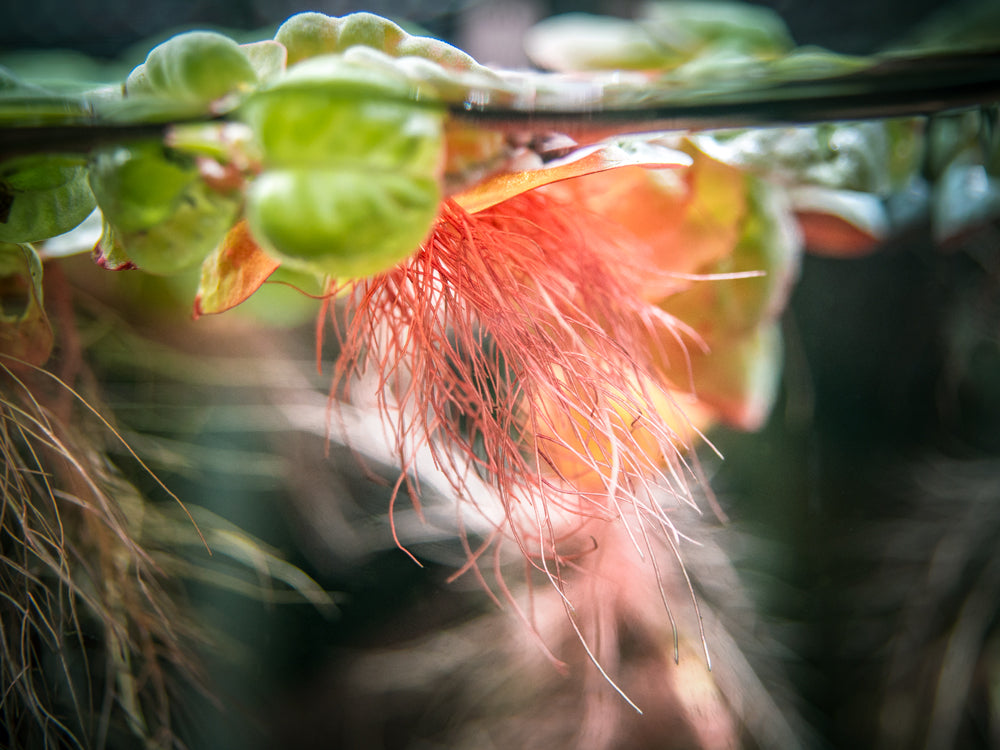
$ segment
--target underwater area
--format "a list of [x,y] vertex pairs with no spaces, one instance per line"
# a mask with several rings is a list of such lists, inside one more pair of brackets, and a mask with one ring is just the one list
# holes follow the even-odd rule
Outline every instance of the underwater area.
[[644,2],[297,2],[270,0],[84,4],[41,0],[9,9],[0,28],[0,604],[0,748],[26,749],[649,749],[1000,748],[1000,2]]

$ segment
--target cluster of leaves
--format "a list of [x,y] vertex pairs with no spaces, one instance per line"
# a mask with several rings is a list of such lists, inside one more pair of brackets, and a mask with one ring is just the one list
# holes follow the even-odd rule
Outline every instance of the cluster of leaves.
[[[578,616],[565,579],[605,558],[646,568],[652,583],[614,601],[662,600],[671,623],[670,594],[693,591],[689,578],[664,574],[667,561],[681,562],[682,538],[665,506],[694,503],[688,481],[701,479],[689,453],[700,432],[720,420],[744,430],[760,427],[772,407],[783,362],[778,320],[805,246],[842,256],[869,251],[906,215],[896,200],[935,180],[960,187],[983,169],[990,187],[998,167],[995,144],[973,139],[978,112],[943,121],[944,135],[913,120],[616,139],[581,149],[574,143],[548,148],[543,137],[511,137],[461,124],[449,106],[556,101],[567,78],[560,75],[493,72],[442,41],[410,35],[386,19],[363,13],[337,18],[309,12],[289,19],[271,40],[242,45],[219,33],[189,32],[158,45],[121,85],[68,96],[0,75],[0,115],[11,132],[68,127],[106,137],[39,151],[11,147],[0,164],[0,272],[20,282],[19,307],[0,318],[0,352],[33,372],[49,358],[54,340],[42,301],[42,262],[49,239],[72,229],[98,208],[102,229],[93,257],[104,268],[170,275],[201,267],[195,313],[217,313],[238,305],[268,280],[299,272],[319,279],[342,347],[333,396],[348,398],[370,385],[402,473],[419,507],[416,455],[426,449],[456,496],[484,516],[481,547],[461,533],[472,572],[492,543],[512,539],[532,567],[554,585],[576,637],[604,677],[621,614]],[[733,66],[750,67],[766,82],[834,75],[866,66],[868,61],[795,48],[782,23],[767,11],[736,6],[669,4],[637,22],[566,18],[540,25],[527,40],[538,64],[566,73],[628,68],[609,86],[594,78],[598,107],[653,101],[683,83],[712,95],[730,91]],[[124,596],[123,574],[143,579],[145,561],[114,504],[131,494],[97,482],[101,450],[85,463],[69,450],[36,387],[21,388],[13,369],[4,387],[14,434],[6,444],[22,509],[44,506],[45,539],[54,538],[62,501],[80,492],[45,483],[43,452],[55,450],[95,496],[75,503],[99,517],[127,561],[112,582],[109,596]],[[73,578],[68,607],[82,600],[105,630],[109,653],[127,654],[178,642],[172,633],[146,628],[135,639],[114,629],[118,604],[95,603]],[[49,560],[28,529],[7,534],[33,562],[20,564],[31,585],[40,560],[52,580],[64,580],[65,550]],[[147,734],[136,694],[118,687],[134,732]],[[161,605],[158,593],[125,607],[134,619]],[[41,726],[48,710],[11,674]],[[482,479],[499,498],[499,512],[473,490]],[[995,186],[968,221],[996,211]],[[951,208],[941,211],[942,232],[964,226]],[[43,637],[29,610],[30,592],[17,611]],[[605,655],[589,650],[603,632]]]
[[[218,32],[192,32],[179,35],[154,48],[118,90],[103,88],[73,96],[51,93],[3,73],[3,115],[7,124],[21,128],[95,125],[138,129],[84,152],[17,153],[0,163],[0,236],[8,256],[34,252],[27,246],[71,230],[99,206],[104,230],[94,254],[100,264],[111,269],[139,268],[153,274],[173,274],[204,262],[210,273],[219,258],[206,260],[236,223],[245,217],[255,242],[280,263],[321,276],[359,277],[385,269],[412,252],[430,229],[440,202],[445,163],[442,96],[478,83],[498,87],[495,77],[458,50],[435,40],[410,36],[392,22],[366,13],[339,18],[303,13],[282,25],[274,39],[242,46]],[[162,123],[174,123],[164,143]]]
[[[114,126],[101,147],[56,146],[37,153],[9,146],[0,165],[0,242],[37,243],[78,225],[97,205],[104,225],[94,256],[106,268],[173,274],[202,264],[199,312],[218,312],[239,301],[277,268],[342,279],[364,277],[388,269],[412,253],[429,232],[444,194],[464,191],[494,170],[521,171],[508,139],[490,130],[469,128],[448,114],[457,104],[513,108],[560,106],[567,78],[562,75],[492,71],[443,41],[411,35],[387,19],[363,12],[337,18],[306,12],[284,22],[273,39],[241,45],[216,32],[188,32],[157,46],[119,87],[101,87],[74,95],[42,89],[0,70],[1,117],[8,126]],[[879,58],[859,59],[795,45],[780,18],[769,10],[739,4],[651,3],[642,18],[630,21],[575,15],[557,17],[537,25],[525,42],[536,64],[565,74],[591,73],[595,86],[573,90],[595,109],[697,100],[791,80],[822,79],[869,67]],[[844,123],[796,129],[763,129],[699,137],[698,148],[718,159],[794,186],[792,207],[819,218],[805,229],[813,245],[871,244],[915,211],[913,194],[927,195],[926,185],[912,182],[923,154],[922,128],[911,120],[892,123]],[[982,165],[965,151],[939,158],[942,189],[934,196],[943,236],[995,209],[994,189],[956,215],[958,187],[973,179],[966,168],[945,174],[944,164]],[[600,70],[614,70],[617,78],[600,79]],[[993,175],[993,149],[988,146],[987,167]],[[911,197],[886,205],[888,195]],[[954,144],[951,127],[942,139]],[[873,184],[887,175],[892,184]]]

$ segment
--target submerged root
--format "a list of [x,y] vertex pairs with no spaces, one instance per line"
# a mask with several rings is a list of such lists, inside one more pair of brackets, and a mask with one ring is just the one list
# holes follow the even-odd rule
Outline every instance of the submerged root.
[[[188,678],[199,673],[188,649],[196,638],[194,629],[181,618],[151,555],[140,543],[146,500],[112,465],[107,454],[108,424],[55,375],[6,360],[0,363],[0,453],[4,458],[3,493],[0,509],[0,683],[4,692],[0,707],[3,747],[100,747],[128,734],[142,738],[149,746],[171,747],[171,697],[180,674]],[[64,414],[66,402],[72,405],[69,418]]]
[[[688,377],[683,352],[688,333],[681,324],[637,293],[655,272],[643,266],[644,250],[603,219],[543,193],[525,193],[475,215],[452,204],[446,204],[431,235],[412,259],[387,273],[333,290],[343,301],[332,314],[341,349],[331,399],[363,402],[362,386],[373,394],[390,444],[402,468],[397,491],[405,487],[420,513],[418,456],[426,452],[458,501],[457,520],[468,558],[465,568],[487,583],[480,566],[490,548],[511,540],[540,576],[551,583],[591,660],[601,671],[604,660],[590,648],[566,581],[582,557],[601,553],[594,528],[612,525],[628,538],[633,565],[658,581],[664,549],[683,572],[680,549],[685,538],[674,526],[670,506],[695,506],[691,485],[700,478],[689,444],[698,435],[671,394]],[[496,562],[496,584],[501,595],[515,605]],[[406,549],[394,526],[394,539]]]

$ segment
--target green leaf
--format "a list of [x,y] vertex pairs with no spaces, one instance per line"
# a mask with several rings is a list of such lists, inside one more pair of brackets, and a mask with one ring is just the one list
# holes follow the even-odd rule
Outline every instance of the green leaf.
[[525,36],[524,46],[529,58],[537,65],[545,69],[563,72],[616,69],[631,70],[648,70],[672,67],[684,61],[684,56],[673,54],[650,36],[644,29],[633,21],[581,13],[573,13],[550,17],[530,29]]
[[885,196],[896,186],[906,183],[919,162],[918,132],[912,120],[833,123],[791,127],[771,127],[697,135],[692,139],[700,149],[714,158],[746,170],[774,177],[787,184],[813,184],[831,188],[859,191]]
[[646,4],[641,24],[650,36],[665,47],[688,58],[723,48],[752,57],[764,59],[779,57],[792,49],[793,43],[786,25],[779,15],[771,9],[743,2],[707,2],[672,0]]
[[481,67],[471,56],[447,43],[430,37],[412,36],[394,22],[374,14],[362,12],[336,17],[314,12],[307,12],[292,16],[276,31],[275,40],[287,47],[289,65],[308,58],[345,51],[356,46],[369,47],[394,57],[417,56],[434,61],[448,68],[467,70]]
[[258,81],[263,82],[275,78],[285,71],[287,63],[287,51],[284,46],[274,40],[264,40],[262,41],[240,45],[241,50],[245,54],[255,73]]
[[441,195],[437,181],[431,178],[410,176],[397,173],[359,170],[298,168],[267,171],[251,184],[247,194],[246,214],[252,234],[269,254],[301,270],[328,275],[343,279],[368,276],[386,270],[412,253],[428,233],[436,216]]
[[443,109],[411,101],[412,87],[403,74],[346,60],[342,56],[330,55],[310,59],[294,67],[279,82],[253,94],[239,111],[259,139],[265,164],[281,167],[349,165],[364,168],[400,170],[416,174],[436,174],[440,169],[443,156]]
[[106,231],[97,253],[116,267],[123,267],[119,259],[123,256],[143,270],[158,274],[171,274],[198,264],[211,252],[236,220],[241,198],[239,191],[217,191],[202,180],[195,160],[167,149],[157,143],[144,143],[126,147],[118,147],[101,152],[95,157],[91,171],[91,183],[111,232]]
[[441,196],[439,180],[444,161],[443,109],[413,100],[413,84],[383,54],[384,65],[348,59],[340,55],[321,55],[297,64],[280,80],[250,96],[239,111],[258,139],[265,169],[251,185],[247,193],[246,214],[253,235],[270,255],[304,271],[343,278],[369,275],[384,270],[413,252],[431,228]]
[[12,158],[0,164],[0,241],[18,243],[39,241],[64,233],[82,222],[94,208],[95,201],[87,182],[87,169],[79,160],[69,157],[41,155]]
[[[742,3],[718,2],[683,2],[675,1],[646,4],[644,16],[634,21],[579,13],[566,14],[546,19],[531,29],[525,38],[525,47],[532,61],[545,68],[565,72],[596,70],[674,70],[685,64],[723,60],[722,66],[711,63],[713,68],[732,70],[732,62],[741,60],[771,60],[791,50],[792,42],[787,29],[780,17],[771,10]],[[688,67],[688,76],[703,77],[706,73],[705,67]]]
[[275,35],[275,40],[283,45],[287,50],[287,61],[290,66],[304,59],[339,51],[340,19],[317,12],[304,12],[292,16],[281,25]]
[[132,270],[137,267],[133,260],[129,257],[122,245],[119,235],[106,219],[102,219],[102,232],[101,237],[93,250],[93,261],[102,268],[113,271]]
[[0,65],[0,125],[15,125],[21,127],[37,125],[67,124],[90,120],[93,115],[91,104],[83,97],[58,93],[26,81]]
[[175,155],[156,142],[144,142],[128,146],[114,147],[97,152],[92,161],[89,179],[94,194],[106,219],[120,231],[131,233],[147,230],[162,222],[174,212],[187,191],[199,177],[192,159]]
[[247,90],[257,83],[257,75],[248,57],[235,41],[219,33],[204,31],[195,31],[177,35],[151,50],[144,63],[130,73],[125,86],[127,96],[153,96],[185,102],[209,103],[231,94]]

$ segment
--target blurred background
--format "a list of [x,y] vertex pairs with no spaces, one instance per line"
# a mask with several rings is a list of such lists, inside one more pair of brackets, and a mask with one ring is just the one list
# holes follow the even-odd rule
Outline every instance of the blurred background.
[[[720,545],[773,636],[775,647],[761,657],[765,689],[771,663],[775,700],[802,721],[804,746],[822,748],[1000,748],[1000,223],[987,221],[942,246],[934,241],[928,217],[866,257],[849,260],[807,256],[783,323],[787,349],[782,393],[770,421],[758,434],[715,431],[710,437],[727,459],[713,467],[713,487],[730,520]],[[436,671],[406,659],[429,646],[431,635],[473,623],[491,608],[475,585],[447,585],[457,551],[429,541],[427,567],[420,568],[392,546],[379,520],[390,492],[370,475],[393,476],[389,466],[360,470],[350,453],[335,446],[328,457],[321,434],[305,434],[247,409],[277,402],[297,389],[323,389],[324,376],[301,384],[270,375],[240,385],[162,371],[153,355],[110,356],[93,364],[119,419],[138,435],[147,431],[197,447],[198,471],[156,467],[181,497],[214,510],[277,548],[336,596],[341,608],[330,618],[305,605],[263,601],[192,584],[187,594],[205,623],[222,635],[220,648],[205,655],[219,704],[195,695],[179,714],[180,735],[192,750],[239,748],[410,748],[493,747],[467,727],[485,725],[473,675],[461,675],[461,653],[442,655]],[[125,70],[140,61],[153,40],[183,28],[218,27],[261,39],[295,11],[316,10],[335,15],[363,9],[414,23],[491,64],[526,65],[518,39],[539,19],[571,10],[631,16],[637,3],[435,2],[300,3],[289,0],[163,0],[145,2],[8,2],[0,26],[0,59],[19,62],[44,49],[83,53],[100,71]],[[849,2],[770,1],[798,42],[861,55],[874,52],[957,4],[931,0]],[[278,335],[248,333],[235,354],[251,362],[277,349],[289,362],[309,363],[312,330],[308,322]],[[182,350],[200,357],[218,345],[184,329]],[[652,735],[645,747],[697,747],[696,739]],[[468,655],[476,670],[497,668],[481,660],[474,643]]]
[[[301,3],[290,0],[155,0],[137,9],[133,2],[40,0],[30,3],[7,3],[0,35],[0,48],[5,50],[62,48],[113,59],[132,52],[144,54],[149,48],[147,40],[178,28],[215,26],[251,32],[276,28],[286,17],[306,9],[337,15],[363,10],[423,26],[430,33],[460,46],[482,62],[513,65],[526,63],[519,41],[524,31],[536,21],[559,13],[584,12],[631,18],[642,3],[637,0],[617,2],[588,2],[516,0],[512,2],[477,2],[473,0],[410,0],[403,2],[376,0],[368,3],[336,2]],[[815,44],[846,53],[866,54],[896,40],[936,11],[961,4],[948,0],[879,0],[875,2],[805,2],[801,0],[768,0],[756,3],[773,8],[785,20],[798,44]],[[142,41],[141,50],[132,47]]]

